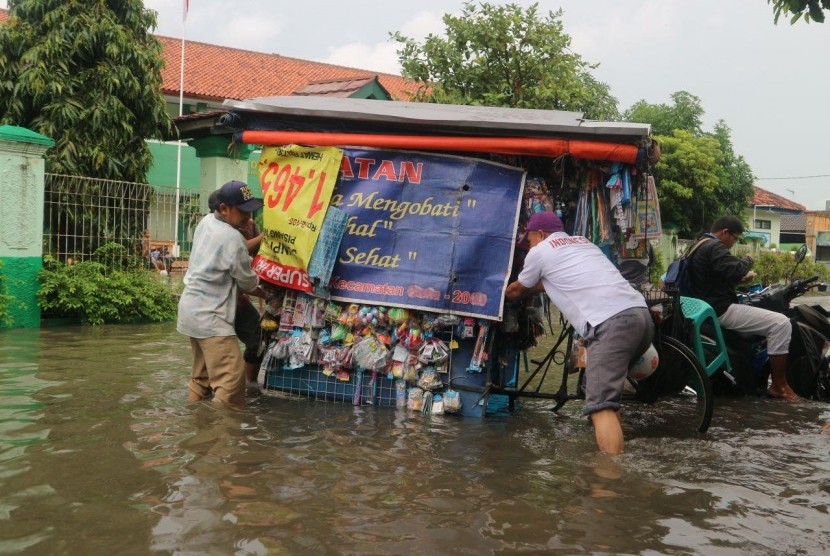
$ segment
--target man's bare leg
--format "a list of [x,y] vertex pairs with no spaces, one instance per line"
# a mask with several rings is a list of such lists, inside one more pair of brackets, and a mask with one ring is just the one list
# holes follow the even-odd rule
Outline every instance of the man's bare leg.
[[780,354],[778,355],[770,355],[770,362],[772,382],[767,392],[770,397],[782,399],[789,401],[798,401],[799,397],[792,389],[789,385],[786,377],[787,359],[787,354]]
[[247,382],[250,384],[256,384],[258,380],[259,369],[260,369],[259,365],[245,361],[244,366],[244,370]]
[[595,431],[595,436],[597,445],[600,451],[612,455],[622,453],[624,445],[623,434],[618,413],[612,409],[604,409],[590,415]]

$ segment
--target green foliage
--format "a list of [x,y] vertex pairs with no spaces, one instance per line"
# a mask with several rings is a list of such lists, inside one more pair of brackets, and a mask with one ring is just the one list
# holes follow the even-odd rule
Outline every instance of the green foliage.
[[660,280],[666,269],[662,253],[658,248],[653,251],[653,258],[648,270],[649,274],[649,281],[655,288],[659,286]]
[[685,91],[680,91],[671,95],[673,104],[650,104],[642,99],[624,113],[625,120],[652,123],[655,140],[660,144],[662,155],[660,161],[653,169],[660,199],[662,221],[676,227],[681,237],[695,237],[699,231],[706,230],[714,219],[723,214],[741,215],[751,198],[753,178],[751,169],[742,156],[736,155],[733,148],[730,129],[721,119],[711,133],[702,131],[703,110],[699,98]]
[[113,270],[121,270],[126,271],[137,270],[143,267],[143,260],[135,250],[131,250],[118,243],[113,242],[109,242],[100,247],[94,252],[91,260],[99,263]]
[[430,35],[421,43],[397,33],[390,35],[398,44],[397,54],[405,76],[422,84],[416,100],[440,103],[581,111],[590,119],[614,119],[618,118],[617,101],[610,93],[610,88],[591,76],[590,71],[596,68],[570,49],[571,37],[564,32],[561,20],[562,11],[549,12],[545,18],[538,14],[538,4],[533,4],[526,9],[516,4],[495,5],[484,2],[477,6],[472,2],[465,2],[461,16],[444,15],[445,36]]
[[814,21],[823,23],[825,19],[825,15],[822,10],[830,10],[830,0],[767,0],[772,4],[775,17],[774,21],[777,25],[780,15],[790,15],[790,23],[793,24],[803,17],[803,20],[807,23]]
[[[756,259],[752,269],[757,273],[756,282],[766,285],[787,281],[793,272],[795,261],[793,253],[789,252],[784,253],[780,252],[764,251]],[[818,275],[821,282],[830,279],[830,273],[827,266],[808,257],[795,269],[795,273],[792,275],[793,279],[802,279]]]
[[153,273],[142,270],[110,270],[100,262],[88,261],[69,266],[48,257],[44,261],[44,267],[39,277],[40,283],[38,297],[42,310],[46,316],[80,318],[84,324],[93,325],[108,323],[158,322],[174,320],[178,301],[163,283],[157,281]]
[[650,104],[643,100],[638,101],[625,112],[622,118],[626,121],[648,123],[652,124],[652,134],[657,135],[670,135],[676,130],[684,130],[698,137],[702,132],[702,118],[704,111],[698,97],[685,91],[678,91],[671,95],[674,104]]
[[11,327],[12,320],[9,308],[13,300],[12,296],[8,295],[5,282],[6,278],[2,271],[3,265],[3,261],[0,261],[0,324],[4,324]]
[[144,138],[162,138],[173,131],[161,91],[162,46],[148,30],[156,26],[156,12],[145,9],[141,0],[9,0],[9,20],[0,27],[0,123],[26,127],[53,139],[57,143],[47,154],[47,171],[60,174],[91,176],[142,183],[153,160]]
[[706,228],[707,221],[711,221],[721,211],[717,209],[718,198],[714,195],[719,185],[721,165],[723,155],[716,140],[710,137],[696,137],[686,130],[675,130],[670,136],[655,136],[661,147],[662,155],[660,161],[653,169],[657,186],[661,209],[661,217],[664,223],[670,223],[676,226],[681,237],[695,237],[697,231]]
[[764,251],[755,260],[753,267],[753,271],[757,273],[756,281],[764,285],[774,284],[782,281],[785,277],[791,271],[794,264],[793,258],[787,254],[783,254],[769,251]]
[[754,178],[751,168],[742,156],[735,153],[731,140],[731,131],[724,121],[720,120],[715,125],[714,131],[711,135],[719,144],[722,155],[719,179],[708,213],[712,218],[707,225],[715,218],[724,214],[730,214],[740,217],[744,210],[752,200]]

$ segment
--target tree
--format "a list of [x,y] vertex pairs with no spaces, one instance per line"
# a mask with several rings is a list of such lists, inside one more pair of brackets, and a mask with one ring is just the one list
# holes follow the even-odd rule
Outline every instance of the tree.
[[675,130],[684,130],[699,136],[702,132],[702,118],[704,111],[699,98],[685,91],[678,91],[671,95],[673,105],[661,104],[650,104],[643,100],[638,101],[624,113],[623,119],[627,121],[648,123],[652,124],[652,133],[656,135],[669,135]]
[[825,17],[823,10],[830,10],[830,0],[767,0],[772,4],[775,17],[774,21],[777,25],[780,15],[787,14],[791,15],[790,22],[792,25],[802,18],[806,22],[815,21],[820,23],[824,23]]
[[[714,205],[720,214],[732,214],[740,218],[744,210],[750,202],[753,195],[754,176],[750,166],[742,156],[735,154],[731,140],[731,130],[722,119],[715,124],[714,132],[710,135],[718,142],[722,154],[719,181],[714,197],[718,202]],[[712,214],[713,218],[719,216],[719,214]]]
[[697,232],[708,227],[708,223],[722,211],[716,205],[718,200],[715,193],[720,182],[720,173],[723,155],[717,140],[711,137],[695,136],[687,130],[677,129],[669,135],[655,136],[661,147],[661,158],[653,170],[660,200],[661,216],[664,223],[670,223],[676,226],[681,236],[692,236]]
[[742,157],[735,154],[731,140],[731,131],[724,121],[719,121],[711,134],[702,130],[703,109],[699,98],[685,91],[672,93],[673,104],[650,104],[643,100],[639,101],[626,111],[623,117],[628,121],[646,122],[652,124],[653,138],[660,144],[662,156],[654,171],[663,221],[677,227],[680,234],[689,237],[708,227],[712,220],[721,214],[733,214],[740,217],[752,194],[753,177],[751,169]]
[[56,141],[56,146],[47,153],[47,170],[51,172],[139,182],[144,182],[153,159],[144,138],[160,138],[173,132],[161,90],[162,46],[148,30],[156,26],[156,13],[144,8],[141,0],[9,0],[10,18],[0,29],[0,123],[27,127]]
[[564,32],[561,20],[562,11],[550,12],[543,18],[538,13],[538,4],[533,4],[526,9],[514,4],[499,5],[465,2],[460,16],[444,15],[445,36],[429,35],[422,44],[399,33],[390,35],[399,45],[397,52],[403,75],[421,83],[421,88],[415,99],[428,102],[581,111],[589,118],[610,120],[618,117],[617,101],[610,93],[610,88],[593,77],[590,72],[597,67],[586,62],[570,48],[571,37]]

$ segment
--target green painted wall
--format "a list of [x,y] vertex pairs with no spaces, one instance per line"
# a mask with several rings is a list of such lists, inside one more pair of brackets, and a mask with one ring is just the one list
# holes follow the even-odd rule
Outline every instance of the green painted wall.
[[[153,163],[147,175],[147,182],[155,186],[175,187],[176,183],[177,145],[173,143],[148,142],[147,143],[153,157]],[[185,191],[193,191],[198,192],[200,187],[200,162],[195,153],[195,149],[186,144],[182,144],[182,168],[180,190]]]
[[256,197],[262,198],[262,192],[257,167],[259,159],[262,150],[258,149],[251,153],[249,160],[247,161],[248,167],[248,178],[246,181],[251,188],[252,194]]
[[[147,176],[148,183],[155,186],[175,187],[176,180],[177,144],[147,142],[153,156],[153,164]],[[182,163],[181,188],[184,191],[198,192],[200,188],[201,174],[200,160],[196,155],[196,149],[183,143],[182,150]],[[258,150],[253,153],[248,161],[248,177],[247,182],[251,187],[255,196],[261,197],[261,189],[257,172],[257,165],[260,151]]]
[[[40,326],[40,313],[37,298],[37,291],[39,287],[38,275],[42,267],[42,257],[0,257],[3,263],[1,271],[5,279],[4,283],[7,293],[13,298],[8,309],[12,320],[11,327],[36,328]],[[5,327],[1,323],[0,328]]]

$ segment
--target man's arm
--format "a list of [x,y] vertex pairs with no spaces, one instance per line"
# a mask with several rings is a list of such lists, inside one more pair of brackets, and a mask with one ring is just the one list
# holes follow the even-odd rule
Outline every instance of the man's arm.
[[738,284],[749,271],[753,264],[753,259],[748,256],[738,258],[732,255],[722,243],[712,250],[711,259],[711,269],[714,274],[731,284]]
[[512,301],[517,301],[525,298],[537,293],[540,293],[545,291],[541,282],[537,283],[534,287],[530,288],[526,287],[517,280],[510,284],[505,292],[508,299]]

